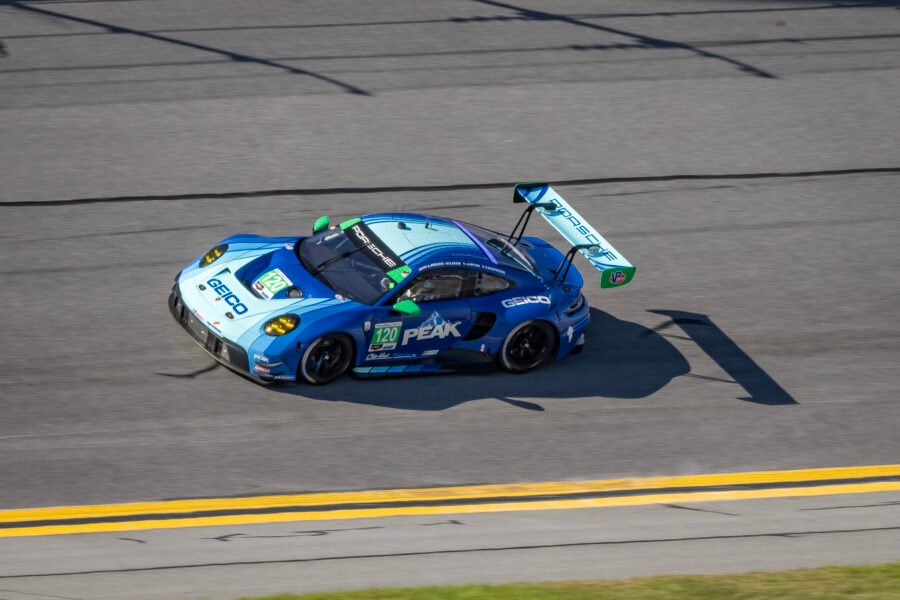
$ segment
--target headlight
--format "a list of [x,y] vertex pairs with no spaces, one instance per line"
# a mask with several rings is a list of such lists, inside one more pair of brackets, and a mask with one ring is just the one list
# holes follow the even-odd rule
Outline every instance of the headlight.
[[284,335],[294,330],[300,320],[298,316],[291,314],[285,314],[271,319],[264,324],[264,331],[267,335],[276,336]]
[[228,248],[228,244],[222,244],[213,248],[202,257],[199,264],[202,268],[212,264],[222,256],[224,255]]
[[582,293],[564,312],[566,315],[573,314],[582,309],[585,303],[585,299]]

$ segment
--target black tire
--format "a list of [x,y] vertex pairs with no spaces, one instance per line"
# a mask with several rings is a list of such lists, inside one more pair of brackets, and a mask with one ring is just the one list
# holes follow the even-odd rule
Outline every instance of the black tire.
[[527,321],[517,326],[508,334],[501,347],[498,357],[501,367],[512,373],[523,373],[539,367],[544,364],[551,358],[556,340],[553,327],[545,321]]
[[313,341],[303,353],[298,368],[297,381],[301,380],[314,385],[323,385],[331,382],[342,376],[349,368],[353,359],[353,343],[345,334],[326,334]]

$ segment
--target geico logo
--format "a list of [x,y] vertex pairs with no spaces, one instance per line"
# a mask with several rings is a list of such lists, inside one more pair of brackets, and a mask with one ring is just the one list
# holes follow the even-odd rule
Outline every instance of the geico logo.
[[507,308],[511,308],[517,306],[529,304],[551,304],[550,298],[546,296],[528,296],[526,297],[514,297],[502,301],[502,305]]
[[437,325],[424,325],[417,328],[408,329],[404,331],[402,345],[406,345],[411,339],[422,340],[426,340],[436,338],[443,339],[448,336],[459,337],[461,336],[457,328],[461,322],[445,322]]
[[237,314],[242,314],[247,313],[248,309],[230,289],[218,279],[214,278],[207,281],[207,282],[213,289],[228,305],[232,307]]

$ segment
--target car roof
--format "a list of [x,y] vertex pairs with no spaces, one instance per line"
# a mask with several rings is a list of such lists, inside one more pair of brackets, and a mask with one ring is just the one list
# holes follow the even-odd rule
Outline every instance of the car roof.
[[409,213],[379,213],[360,217],[373,233],[409,266],[416,268],[447,260],[476,263],[481,266],[493,260],[489,250],[466,229],[464,224],[450,219],[428,215]]

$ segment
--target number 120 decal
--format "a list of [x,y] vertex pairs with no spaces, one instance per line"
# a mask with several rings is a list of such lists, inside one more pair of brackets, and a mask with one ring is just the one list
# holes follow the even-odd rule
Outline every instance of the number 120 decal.
[[269,299],[282,290],[292,285],[290,280],[280,269],[276,268],[269,271],[260,276],[255,283],[254,287],[264,298]]

